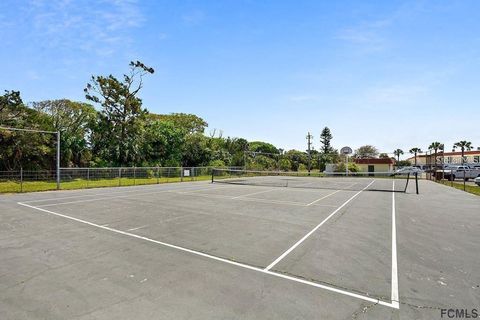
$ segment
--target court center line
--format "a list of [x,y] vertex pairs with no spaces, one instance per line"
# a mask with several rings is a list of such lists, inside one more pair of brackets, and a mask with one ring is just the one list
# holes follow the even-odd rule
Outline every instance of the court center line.
[[185,252],[206,258],[258,272],[276,277],[319,288],[347,296],[378,304],[392,308],[397,308],[389,302],[367,296],[318,283],[271,271],[219,257],[208,254],[183,247],[167,243],[121,230],[116,229],[103,225],[101,225],[77,218],[30,205],[21,202],[17,202],[19,205],[71,220],[97,228],[138,239],[157,244],[167,247]]
[[342,204],[342,205],[335,210],[326,218],[315,227],[308,233],[287,250],[264,269],[267,271],[269,270],[277,264],[283,259],[291,252],[302,243],[312,234],[331,218],[333,216],[337,213],[351,201],[356,197],[362,192],[375,182],[375,180],[372,181],[372,182],[361,190],[356,193]]
[[265,190],[260,191],[247,194],[245,194],[233,197],[232,199],[238,199],[243,197],[247,197],[253,195],[264,193],[271,192],[275,190],[278,190],[278,188],[271,188],[273,189]]
[[318,202],[331,196],[332,195],[337,193],[341,191],[342,190],[337,190],[327,195],[322,197],[307,204],[306,206],[310,206]]
[[396,207],[395,200],[395,181],[393,181],[392,194],[392,252],[391,250],[392,258],[392,263],[391,286],[391,302],[393,307],[399,308],[399,300],[398,277],[397,251],[396,227],[396,210],[395,205]]
[[129,231],[133,231],[138,230],[143,228],[148,227],[148,225],[145,225],[141,226],[128,229],[126,230]]
[[176,193],[184,195],[189,195],[207,198],[217,198],[230,200],[241,201],[254,202],[263,203],[267,203],[280,204],[296,206],[306,206],[304,203],[289,201],[273,200],[257,198],[250,198],[252,197],[246,198],[235,198],[235,199],[230,196],[223,195],[207,194],[203,194],[188,192],[176,192],[172,191],[172,193]]

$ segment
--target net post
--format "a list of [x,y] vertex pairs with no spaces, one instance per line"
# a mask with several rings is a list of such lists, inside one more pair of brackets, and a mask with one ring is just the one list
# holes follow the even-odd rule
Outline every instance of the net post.
[[57,177],[56,181],[57,185],[57,190],[60,190],[60,131],[58,131],[56,133],[57,137],[57,141],[56,160],[56,165],[57,163],[56,172]]
[[136,184],[136,168],[134,165],[133,169],[133,173],[134,183],[134,187]]
[[20,192],[23,193],[23,167],[20,167]]
[[407,179],[404,190],[404,193],[408,192],[407,191],[408,186],[410,178],[410,173],[407,173]]
[[416,193],[418,196],[419,192],[418,179],[418,172],[415,172],[415,177],[416,189]]
[[121,186],[121,167],[119,167],[118,170],[118,176],[119,180],[118,185]]

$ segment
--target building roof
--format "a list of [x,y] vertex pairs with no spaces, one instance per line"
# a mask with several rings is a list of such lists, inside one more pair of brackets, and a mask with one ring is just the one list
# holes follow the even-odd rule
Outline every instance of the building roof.
[[394,164],[395,161],[393,159],[389,158],[358,158],[353,161],[357,164]]
[[[460,156],[462,155],[461,151],[457,151],[453,152],[437,152],[437,156]],[[473,151],[464,151],[464,155],[467,156],[472,155],[476,156],[476,155],[480,156],[480,150],[475,150]],[[420,154],[416,156],[418,157],[416,158],[423,158],[427,156],[427,155],[425,154]],[[431,155],[433,156],[434,154],[432,150],[432,153],[428,155],[429,156]],[[411,157],[407,159],[414,159],[414,156]]]

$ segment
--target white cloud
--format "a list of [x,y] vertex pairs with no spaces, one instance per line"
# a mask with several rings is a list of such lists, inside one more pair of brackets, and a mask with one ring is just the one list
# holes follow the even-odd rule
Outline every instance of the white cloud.
[[92,2],[88,1],[53,0],[32,0],[25,10],[27,15],[33,26],[30,36],[31,40],[35,41],[44,46],[61,50],[79,50],[97,54],[101,56],[112,55],[133,41],[130,30],[141,26],[145,20],[135,0],[105,0]]
[[195,10],[190,12],[189,12],[182,15],[182,21],[187,25],[192,26],[201,24],[205,19],[206,15],[203,11],[199,10]]

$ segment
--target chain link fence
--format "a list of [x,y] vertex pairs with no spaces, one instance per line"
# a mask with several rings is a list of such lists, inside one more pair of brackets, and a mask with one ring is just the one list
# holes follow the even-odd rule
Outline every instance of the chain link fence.
[[[186,182],[207,180],[211,179],[212,167],[113,167],[109,168],[60,168],[60,190],[106,187],[128,186],[177,182]],[[0,171],[0,193],[10,193],[57,190],[57,176],[55,170],[18,170],[14,171]],[[243,169],[243,167],[229,167],[229,169]]]

